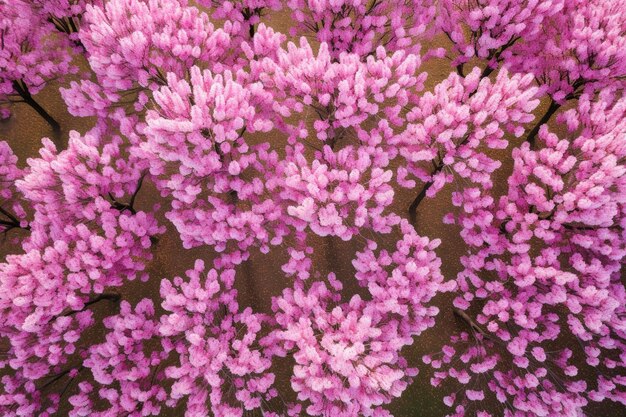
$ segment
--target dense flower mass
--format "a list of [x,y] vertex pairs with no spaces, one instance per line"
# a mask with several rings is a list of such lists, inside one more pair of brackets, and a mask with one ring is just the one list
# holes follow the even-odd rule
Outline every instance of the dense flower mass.
[[55,129],[59,128],[58,122],[31,97],[42,90],[48,82],[76,72],[77,68],[71,64],[72,56],[68,50],[69,46],[67,38],[62,37],[50,36],[52,25],[31,2],[20,0],[1,0],[0,8],[0,119],[9,117],[11,104],[17,102],[24,102],[28,104],[35,110]]
[[[137,417],[167,415],[235,417],[389,417],[414,413],[420,395],[442,399],[433,416],[577,417],[589,413],[617,416],[626,413],[626,99],[626,0],[31,0],[0,0],[0,117],[0,198],[0,415],[5,416]],[[37,131],[19,108],[23,102],[53,128],[26,146],[17,133]],[[49,95],[65,101],[66,109],[50,108]]]

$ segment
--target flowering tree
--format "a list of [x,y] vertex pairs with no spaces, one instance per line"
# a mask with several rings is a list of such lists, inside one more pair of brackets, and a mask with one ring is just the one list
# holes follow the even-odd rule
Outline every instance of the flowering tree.
[[[622,53],[626,39],[623,31],[624,3],[601,0],[583,0],[566,2],[558,0],[516,2],[505,0],[466,2],[449,0],[442,3],[444,12],[440,18],[440,25],[453,43],[458,55],[453,60],[461,74],[465,63],[474,56],[487,61],[481,76],[487,76],[498,67],[504,65],[518,72],[533,74],[542,91],[550,96],[550,103],[546,112],[527,135],[527,140],[533,145],[540,128],[568,101],[578,99],[583,92],[590,94],[613,84],[623,84],[625,71]],[[464,21],[469,25],[469,40],[464,34]]]
[[287,5],[292,11],[292,15],[297,24],[290,31],[291,35],[310,33],[319,41],[326,43],[333,58],[337,60],[342,52],[354,53],[362,57],[373,54],[380,45],[392,51],[401,50],[408,52],[419,52],[421,44],[420,40],[428,39],[434,25],[435,2],[431,0],[368,1],[362,0],[288,0]]
[[[26,1],[0,2],[0,91],[7,100],[27,102],[57,127],[31,96],[57,78],[69,112],[89,126],[83,132],[71,131],[66,150],[44,138],[37,154],[18,162],[14,141],[0,142],[0,231],[12,244],[0,265],[0,412],[7,416],[157,416],[171,412],[188,416],[391,416],[396,401],[431,380],[450,416],[580,416],[593,405],[626,407],[626,292],[622,277],[626,246],[626,100],[624,93],[625,2],[604,0],[440,0],[287,0],[196,1],[178,0]],[[67,82],[72,60],[83,56],[89,71]],[[428,236],[421,219],[440,221],[439,236]],[[269,288],[251,295],[263,299],[250,303],[245,297],[256,282]],[[427,198],[449,210],[428,213]],[[288,21],[289,38],[271,25]],[[350,259],[342,268],[336,258]],[[437,353],[424,354],[435,343]]]
[[[538,135],[546,147],[534,152],[527,142],[513,152],[514,168],[508,181],[509,191],[496,203],[492,197],[475,188],[456,194],[453,202],[464,210],[457,216],[450,216],[448,220],[457,221],[463,226],[462,237],[472,249],[471,255],[462,258],[464,268],[457,280],[460,293],[455,302],[457,314],[471,326],[473,336],[465,332],[452,339],[455,344],[444,347],[441,358],[425,357],[425,361],[440,369],[453,362],[455,355],[461,355],[463,365],[436,372],[433,382],[437,384],[445,378],[454,378],[464,385],[484,374],[490,375],[489,390],[480,389],[468,390],[465,395],[447,397],[450,404],[459,403],[455,412],[461,416],[472,401],[483,400],[490,390],[502,404],[509,404],[531,415],[575,415],[587,401],[607,398],[624,403],[623,379],[625,364],[620,350],[623,345],[623,309],[625,292],[620,277],[621,264],[626,248],[623,237],[624,188],[624,166],[618,162],[624,155],[624,142],[617,138],[623,134],[624,101],[607,92],[600,103],[591,103],[588,96],[582,96],[578,107],[562,115],[571,133],[567,139],[560,139],[544,126]],[[557,340],[571,337],[577,339],[587,364],[600,370],[598,380],[590,387],[579,373],[580,366],[572,361],[573,349],[550,350]],[[512,369],[499,368],[504,355],[515,365]],[[536,255],[529,251],[537,246]]]
[[31,5],[37,14],[39,14],[43,19],[52,24],[55,30],[66,35],[78,49],[77,52],[81,53],[83,47],[78,36],[79,31],[82,18],[88,4],[94,4],[103,5],[102,1],[98,0],[55,0],[51,1],[45,0],[30,0]]
[[[481,75],[486,77],[505,61],[510,49],[517,43],[522,43],[541,36],[542,27],[549,18],[554,15],[565,16],[562,12],[565,2],[561,0],[534,0],[526,1],[497,0],[473,1],[445,0],[440,2],[440,13],[437,18],[438,26],[453,44],[453,63],[460,75],[463,75],[465,64],[475,57],[486,61],[486,65]],[[574,7],[567,11],[572,12]]]
[[66,75],[76,71],[76,67],[71,65],[72,56],[68,54],[66,40],[60,37],[50,36],[50,25],[36,10],[29,2],[19,0],[15,1],[3,0],[0,4],[0,66],[0,117],[7,118],[10,114],[8,105],[15,103],[24,102],[30,106],[55,130],[59,130],[59,124],[33,97],[49,82],[56,79],[61,79]]

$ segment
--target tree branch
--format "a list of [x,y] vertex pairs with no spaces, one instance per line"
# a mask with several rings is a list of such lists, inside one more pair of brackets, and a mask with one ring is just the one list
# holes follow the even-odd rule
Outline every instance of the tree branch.
[[121,300],[121,295],[116,293],[103,293],[86,302],[85,303],[83,308],[79,310],[73,310],[66,312],[54,317],[53,320],[59,317],[67,317],[86,310],[89,306],[97,303],[101,301],[105,300],[117,303]]
[[530,132],[525,140],[530,143],[530,148],[534,149],[536,142],[536,137],[542,125],[548,122],[552,116],[556,113],[561,106],[562,105],[551,99],[551,101],[547,111],[546,112],[539,121]]
[[453,306],[453,311],[454,315],[464,321],[468,325],[476,332],[480,334],[486,338],[491,338],[491,335],[487,334],[481,327],[470,318],[468,314],[461,310]]
[[30,93],[26,84],[22,81],[13,81],[13,86],[15,90],[22,99],[27,104],[37,112],[52,128],[56,132],[60,131],[60,126],[58,122],[41,106],[36,102]]

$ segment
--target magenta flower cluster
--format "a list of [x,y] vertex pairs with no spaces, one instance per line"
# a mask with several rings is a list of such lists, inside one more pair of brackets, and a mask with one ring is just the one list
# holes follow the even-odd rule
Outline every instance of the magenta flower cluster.
[[[85,118],[86,132],[69,131],[62,143],[44,137],[38,153],[21,164],[8,143],[0,140],[0,231],[8,248],[0,266],[0,414],[4,416],[156,416],[171,412],[188,417],[242,417],[253,413],[267,417],[392,417],[393,400],[404,395],[411,384],[429,384],[441,394],[449,416],[579,417],[595,406],[626,410],[626,289],[623,276],[626,253],[626,0],[72,0],[52,1],[0,0],[0,117],[11,118],[10,107],[26,103],[59,135],[61,126],[37,100],[38,92],[58,88],[71,116]],[[266,307],[249,306],[240,295],[251,258],[276,261],[273,275],[254,277],[257,284],[279,285]],[[207,254],[172,278],[148,273],[165,240],[179,250]],[[427,210],[437,210],[442,238],[428,237],[418,218]],[[348,241],[349,268],[323,260]],[[414,354],[436,331],[436,353]],[[438,325],[455,317],[457,330],[438,331]],[[446,68],[439,81],[431,68]],[[457,276],[444,276],[443,271],[456,268]]]

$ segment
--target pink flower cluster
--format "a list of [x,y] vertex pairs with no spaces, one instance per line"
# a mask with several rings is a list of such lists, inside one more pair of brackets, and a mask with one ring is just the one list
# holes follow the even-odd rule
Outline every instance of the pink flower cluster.
[[[578,108],[563,113],[560,118],[569,128],[569,136],[563,140],[543,126],[538,136],[545,146],[534,152],[527,142],[513,151],[514,167],[508,182],[508,192],[496,204],[493,198],[479,189],[467,189],[455,195],[453,201],[463,212],[447,217],[464,228],[461,235],[473,251],[461,260],[465,268],[456,278],[460,293],[454,303],[462,320],[471,326],[478,343],[474,344],[466,333],[453,341],[464,346],[458,353],[450,346],[443,349],[443,359],[426,358],[436,369],[450,363],[459,354],[464,364],[474,359],[476,366],[442,370],[435,374],[435,382],[452,377],[464,384],[486,372],[492,372],[495,379],[489,386],[499,402],[515,404],[516,408],[532,415],[576,415],[588,401],[607,398],[626,403],[623,386],[625,362],[622,354],[624,329],[623,314],[626,292],[620,278],[621,263],[626,253],[624,234],[624,199],[626,166],[617,162],[626,155],[626,144],[618,138],[624,135],[625,100],[606,89],[601,103],[591,103],[589,95],[581,97]],[[579,342],[587,365],[597,369],[600,377],[592,387],[579,373],[580,365],[571,362],[571,349],[562,350],[557,356],[546,353],[554,342],[571,336]],[[473,400],[468,390],[466,397],[449,399],[450,403],[458,402],[457,415]],[[509,356],[515,367],[507,372],[498,369],[495,364]],[[474,309],[475,300],[480,300],[480,309]]]
[[[524,133],[524,125],[534,119],[532,112],[539,103],[535,97],[537,89],[531,86],[532,76],[511,75],[503,69],[493,82],[487,78],[481,79],[479,68],[475,69],[464,78],[453,72],[446,80],[436,86],[433,93],[426,92],[406,116],[408,122],[406,130],[391,140],[407,163],[398,169],[398,183],[404,187],[415,188],[416,182],[410,177],[415,177],[426,184],[418,198],[433,197],[445,184],[453,181],[455,173],[461,178],[487,189],[492,187],[491,175],[501,164],[487,155],[482,149],[502,149],[508,146],[504,131],[519,137]],[[423,162],[432,162],[433,167],[423,168]]]
[[80,116],[98,115],[105,116],[112,106],[129,105],[140,111],[148,100],[144,90],[153,90],[166,83],[166,74],[170,72],[181,75],[196,62],[215,62],[218,69],[227,64],[228,51],[231,47],[229,34],[219,29],[215,30],[207,15],[196,8],[187,5],[185,0],[163,0],[146,2],[135,0],[107,1],[102,7],[87,6],[80,38],[85,48],[90,67],[97,77],[97,82],[86,80],[71,83],[71,87],[62,91],[71,113]]
[[60,37],[50,36],[52,26],[33,6],[30,2],[19,0],[1,0],[0,6],[0,120],[9,117],[10,113],[9,106],[15,103],[24,102],[32,106],[32,96],[41,91],[47,83],[53,80],[60,79],[69,74],[76,72],[77,68],[71,64],[72,56],[68,52],[67,39]]
[[22,243],[23,253],[8,255],[0,267],[0,314],[3,334],[10,344],[6,354],[12,359],[5,363],[15,370],[15,377],[27,378],[29,383],[17,382],[18,389],[26,389],[29,396],[36,394],[24,407],[47,407],[46,394],[34,383],[41,378],[59,373],[59,378],[68,376],[71,372],[60,368],[78,353],[81,333],[95,323],[89,306],[97,303],[118,301],[120,295],[106,291],[138,276],[151,256],[152,237],[164,232],[152,215],[135,209],[132,204],[119,201],[132,189],[136,192],[138,178],[133,181],[132,169],[139,168],[131,162],[126,168],[119,158],[120,137],[105,146],[97,130],[83,137],[73,131],[68,149],[58,153],[51,141],[45,139],[40,159],[29,159],[29,166],[15,183],[24,201],[33,210],[33,220],[27,224],[30,234]]
[[[416,352],[436,344],[438,353],[423,355],[429,378],[453,416],[576,417],[587,413],[592,402],[626,407],[626,289],[622,278],[626,253],[626,2],[622,0],[197,0],[0,1],[0,105],[27,103],[52,126],[57,141],[44,138],[38,152],[21,165],[8,143],[0,140],[0,233],[11,240],[0,266],[0,414],[4,416],[156,416],[173,410],[188,417],[299,416],[386,417],[417,376]],[[51,92],[58,85],[69,112],[89,125],[85,132],[70,131],[64,144],[57,121],[32,97],[45,88]],[[176,259],[183,271],[186,256],[160,256],[167,250],[194,251],[193,268],[163,279],[157,261]],[[252,296],[273,295],[247,306],[241,294],[247,280],[266,287]],[[425,198],[434,199],[435,214],[423,212]],[[282,18],[290,38],[270,26]],[[68,82],[76,64],[86,71]],[[441,216],[443,225],[436,228],[427,223]],[[5,130],[25,127],[13,119]],[[435,229],[441,238],[425,236]]]
[[492,0],[480,1],[442,0],[440,4],[440,13],[437,19],[438,26],[446,35],[453,44],[454,50],[458,54],[453,61],[453,65],[462,65],[468,62],[472,57],[477,57],[487,61],[487,68],[496,68],[502,61],[506,51],[518,42],[528,42],[535,39],[541,35],[542,28],[551,17],[563,11],[565,0]]
[[[281,213],[276,204],[264,195],[273,182],[263,183],[260,179],[278,160],[277,154],[268,151],[266,144],[251,147],[244,139],[243,133],[268,132],[274,126],[263,109],[272,100],[258,83],[249,83],[239,71],[236,80],[231,72],[214,75],[209,71],[202,72],[197,66],[190,69],[191,84],[170,74],[168,85],[155,93],[154,99],[160,111],[150,110],[147,115],[146,142],[141,147],[154,156],[157,162],[151,166],[151,173],[160,179],[158,184],[163,192],[173,196],[172,209],[167,216],[177,228],[185,246],[210,245],[223,252],[230,241],[236,243],[239,250],[244,251],[251,245],[267,245],[272,238],[267,231],[267,223],[281,218]],[[250,202],[250,210],[238,209],[238,202]],[[280,242],[281,230],[276,228],[274,239]],[[246,171],[255,173],[252,181],[245,178]],[[204,190],[212,191],[207,197]],[[170,174],[174,168],[178,173]]]
[[[90,415],[103,416],[119,415],[140,416],[160,415],[161,405],[166,399],[166,391],[159,383],[164,379],[158,369],[167,357],[167,353],[162,350],[149,350],[148,344],[159,335],[159,324],[154,318],[155,313],[152,301],[143,298],[133,309],[128,302],[122,300],[119,314],[105,318],[103,323],[108,330],[105,342],[91,346],[83,365],[91,370],[94,381],[102,386],[97,392],[93,392],[93,386],[88,382],[81,383],[80,392],[69,400],[73,408],[70,416],[86,416]],[[106,410],[98,411],[98,407],[93,407],[95,400],[90,394],[95,395],[106,401],[108,406]]]
[[615,84],[623,84],[626,71],[624,52],[626,37],[623,30],[623,24],[626,11],[623,2],[619,1],[596,0],[588,1],[577,0],[564,2],[563,11],[552,16],[544,22],[542,31],[529,38],[527,42],[511,50],[510,66],[518,71],[532,72],[556,102],[561,102],[579,97],[582,92],[591,93]]
[[291,379],[292,388],[297,392],[299,400],[311,402],[306,411],[308,415],[369,416],[387,414],[380,406],[401,395],[417,370],[408,367],[406,360],[399,354],[400,348],[408,343],[398,333],[397,324],[369,311],[370,304],[355,294],[347,303],[340,303],[341,284],[332,274],[327,277],[330,288],[322,281],[315,281],[307,288],[299,281],[294,288],[285,290],[281,297],[273,300],[276,319],[281,328],[275,335],[278,355],[291,354],[296,362]]
[[328,45],[331,54],[335,60],[345,51],[365,57],[373,53],[380,44],[393,51],[400,50],[411,52],[419,52],[423,40],[428,39],[432,32],[436,8],[434,0],[397,0],[381,1],[351,0],[288,0],[287,5],[292,11],[292,15],[297,24],[291,28],[290,36],[311,34],[320,42]]
[[264,407],[264,402],[278,395],[273,387],[274,375],[269,369],[272,360],[263,352],[259,337],[266,318],[248,308],[241,311],[236,300],[237,291],[233,289],[234,270],[219,271],[212,269],[204,274],[204,262],[197,260],[193,270],[187,271],[188,283],[179,277],[161,282],[162,307],[169,313],[161,317],[159,330],[162,335],[172,340],[166,349],[176,351],[179,364],[166,368],[165,375],[175,380],[169,395],[168,405],[172,405],[182,398],[186,398],[187,416],[205,415],[209,413],[219,416],[242,416],[244,411]]
[[[351,240],[363,227],[387,234],[391,227],[399,221],[398,215],[383,213],[393,200],[394,191],[389,183],[392,176],[392,170],[385,170],[388,161],[371,154],[376,148],[369,149],[346,147],[334,153],[328,146],[322,151],[323,162],[314,159],[310,167],[303,153],[296,153],[294,160],[285,167],[285,199],[292,202],[287,208],[287,213],[297,219],[304,221],[314,233],[320,236],[337,236],[344,240]],[[295,151],[302,151],[302,146],[298,146]]]

